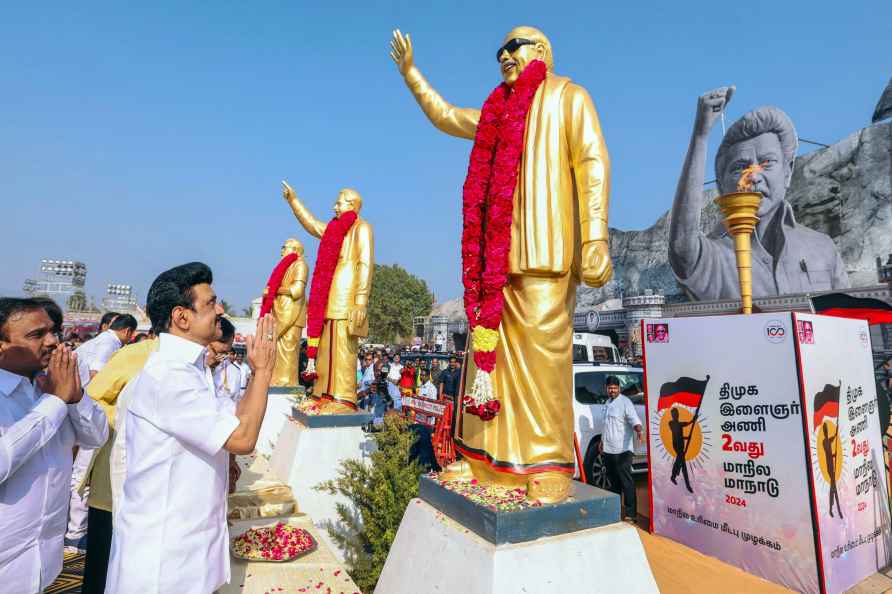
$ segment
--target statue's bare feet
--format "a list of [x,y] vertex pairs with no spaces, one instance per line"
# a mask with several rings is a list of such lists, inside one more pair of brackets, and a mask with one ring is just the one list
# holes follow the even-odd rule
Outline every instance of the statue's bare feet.
[[346,404],[334,401],[327,401],[320,407],[320,414],[325,415],[331,415],[354,414],[356,413],[356,409]]
[[550,504],[559,503],[565,500],[569,495],[571,483],[571,478],[569,474],[558,472],[542,472],[530,476],[527,485],[527,500],[532,502],[537,501],[544,504]]
[[470,480],[474,478],[471,468],[466,460],[459,460],[450,464],[440,473],[439,478],[442,481]]

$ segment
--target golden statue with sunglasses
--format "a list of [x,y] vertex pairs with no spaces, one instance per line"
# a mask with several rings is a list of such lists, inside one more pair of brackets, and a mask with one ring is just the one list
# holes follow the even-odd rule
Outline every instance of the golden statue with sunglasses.
[[[518,109],[505,108],[504,118],[524,124],[520,158],[514,186],[507,271],[497,342],[489,335],[488,344],[495,342],[495,366],[487,379],[500,406],[494,419],[463,412],[456,427],[456,447],[464,458],[448,467],[441,477],[448,480],[477,478],[481,482],[527,488],[527,498],[545,503],[561,502],[568,496],[575,467],[572,362],[572,325],[576,288],[580,280],[595,288],[604,285],[613,276],[608,246],[609,159],[595,108],[585,89],[554,73],[552,46],[542,31],[529,27],[518,27],[507,34],[496,56],[506,89],[504,103],[510,106],[512,94],[529,97],[525,119]],[[420,107],[436,128],[453,136],[475,140],[472,162],[480,140],[477,128],[502,131],[496,119],[489,117],[490,101],[481,109],[456,107],[442,99],[416,67],[411,38],[395,30],[391,43],[391,56]],[[478,368],[469,356],[464,375],[464,394],[477,385]],[[498,142],[494,144],[494,167],[500,162]],[[490,178],[495,183],[501,172],[493,171]]]

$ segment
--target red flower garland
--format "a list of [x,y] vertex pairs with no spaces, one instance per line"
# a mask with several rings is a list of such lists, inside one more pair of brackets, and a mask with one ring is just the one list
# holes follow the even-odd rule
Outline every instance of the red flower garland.
[[298,254],[293,253],[286,254],[274,268],[268,280],[266,287],[267,291],[263,297],[259,316],[262,317],[272,310],[279,289],[289,266],[299,258]]
[[[497,332],[500,326],[504,300],[502,291],[507,282],[508,259],[511,246],[511,228],[513,212],[513,200],[521,158],[523,153],[526,118],[536,92],[548,73],[545,63],[536,59],[526,66],[513,86],[503,83],[494,89],[484,104],[478,124],[463,193],[463,229],[462,244],[464,303],[469,323],[469,336],[477,326]],[[498,400],[486,401],[465,397],[466,410],[486,420],[493,418],[500,408]],[[489,374],[495,369],[496,353],[494,348],[490,350],[475,349],[474,360],[479,370]]]
[[357,214],[353,211],[348,211],[334,218],[328,223],[322,236],[319,250],[314,268],[308,310],[308,321],[307,325],[308,343],[307,355],[311,360],[315,360],[318,350],[318,344],[323,330],[329,295],[334,273],[345,236],[357,219]]

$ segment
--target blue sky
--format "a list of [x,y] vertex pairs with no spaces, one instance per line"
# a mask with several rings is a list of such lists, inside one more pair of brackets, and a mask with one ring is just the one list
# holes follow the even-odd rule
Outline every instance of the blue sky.
[[317,243],[300,228],[281,197],[279,180],[286,178],[317,216],[327,217],[340,187],[356,187],[366,199],[363,214],[375,227],[377,262],[398,263],[427,281],[439,299],[459,296],[460,192],[472,143],[437,133],[420,113],[387,54],[391,28],[412,32],[418,66],[453,103],[478,107],[499,78],[494,53],[505,33],[518,23],[539,26],[553,41],[557,71],[586,86],[597,105],[613,164],[610,224],[621,229],[645,228],[670,206],[689,134],[697,95],[714,87],[734,82],[738,89],[727,114],[730,121],[757,105],[776,104],[791,114],[801,137],[832,143],[868,124],[874,106],[892,71],[892,2],[839,2],[579,2],[572,4],[517,1],[510,3],[303,3],[297,2],[9,3],[0,22],[0,197],[4,208],[0,293],[16,293],[42,257],[79,259],[89,264],[88,292],[100,298],[107,282],[134,284],[141,302],[156,273],[182,262],[202,259],[214,268],[218,293],[240,307],[260,293],[285,237],[301,238],[314,260]]

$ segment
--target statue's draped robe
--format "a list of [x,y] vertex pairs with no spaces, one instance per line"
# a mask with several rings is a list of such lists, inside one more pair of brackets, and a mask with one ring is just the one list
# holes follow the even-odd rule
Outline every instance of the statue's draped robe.
[[301,256],[288,267],[279,288],[287,288],[289,295],[276,295],[273,305],[273,312],[279,328],[280,336],[276,344],[276,361],[271,386],[298,386],[299,352],[301,336],[307,320],[307,307],[305,292],[308,275],[308,269],[305,259]]
[[[530,473],[556,470],[572,474],[574,468],[572,348],[572,319],[583,243],[607,239],[607,212],[609,189],[609,161],[596,111],[586,91],[566,78],[549,74],[536,94],[527,118],[524,152],[515,192],[508,283],[503,290],[505,298],[493,383],[495,395],[501,402],[501,412],[490,422],[465,414],[458,420],[456,446],[472,464],[476,475],[513,485]],[[456,108],[445,102],[415,70],[406,77],[411,90],[433,124],[446,133],[473,139],[480,111]],[[476,372],[471,356],[467,358],[464,385],[471,386]]]

